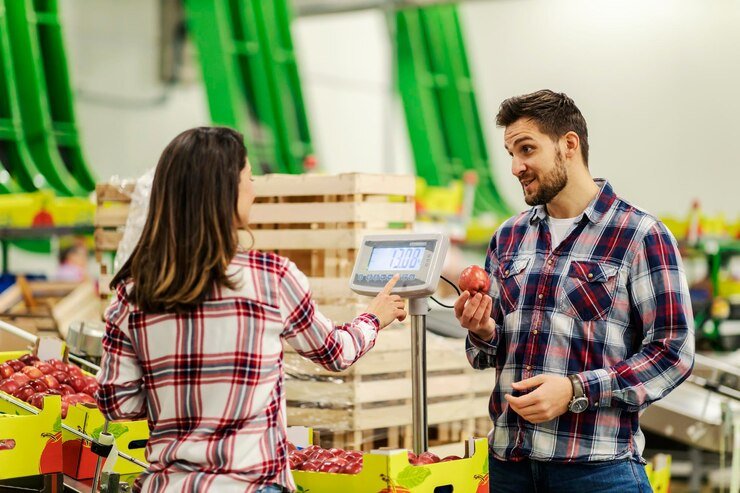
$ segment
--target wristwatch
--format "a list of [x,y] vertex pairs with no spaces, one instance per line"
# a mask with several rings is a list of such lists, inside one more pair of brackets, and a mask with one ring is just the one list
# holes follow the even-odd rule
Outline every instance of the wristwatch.
[[568,406],[568,410],[573,413],[580,413],[584,411],[588,408],[589,404],[588,400],[585,396],[581,380],[574,374],[568,376],[573,387],[573,397]]

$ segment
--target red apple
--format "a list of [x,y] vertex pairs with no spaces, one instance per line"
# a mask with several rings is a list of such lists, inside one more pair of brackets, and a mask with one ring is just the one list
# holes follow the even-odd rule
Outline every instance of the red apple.
[[81,392],[82,390],[87,384],[83,376],[77,376],[73,375],[70,379],[69,385],[70,385],[74,388],[76,392]]
[[67,364],[66,367],[66,372],[70,374],[72,376],[78,376],[82,377],[84,375],[83,374],[80,368],[72,364]]
[[45,374],[44,376],[39,379],[39,380],[44,382],[50,390],[51,389],[59,389],[60,385],[60,383],[55,377],[50,374]]
[[314,472],[318,471],[322,464],[322,461],[312,459],[305,462],[301,465],[301,470],[305,471]]
[[418,458],[416,454],[410,451],[407,451],[408,462],[412,465],[415,465],[417,462]]
[[292,452],[297,450],[297,448],[292,442],[288,441],[287,442],[287,446],[288,452]]
[[81,392],[90,396],[94,397],[96,392],[98,391],[99,387],[97,383],[94,383],[87,385],[83,388]]
[[34,366],[40,370],[44,374],[49,374],[56,370],[48,363],[43,361],[37,361],[33,363],[33,367]]
[[337,473],[345,467],[349,463],[346,459],[339,457],[332,457],[323,462],[319,469],[320,472],[331,473]]
[[69,382],[70,378],[69,374],[63,371],[56,370],[50,374],[61,384],[65,384]]
[[417,464],[418,465],[436,463],[440,461],[440,458],[435,454],[428,451],[418,455]]
[[345,451],[343,449],[339,448],[332,448],[327,450],[335,457],[341,457],[345,455]]
[[440,460],[440,462],[444,462],[458,460],[462,459],[461,457],[454,455],[449,455]]
[[62,400],[61,405],[61,416],[63,419],[66,418],[68,411],[69,406],[69,402]]
[[363,467],[362,461],[351,461],[339,472],[346,474],[356,474],[360,473]]
[[15,446],[15,440],[13,439],[0,439],[0,451],[5,450],[10,450],[14,448]]
[[4,380],[8,378],[15,373],[15,371],[12,366],[6,363],[2,363],[4,364],[0,364],[0,380]]
[[458,285],[461,290],[468,291],[473,295],[478,292],[488,293],[490,285],[490,278],[484,269],[476,265],[471,265],[462,271],[458,281]]
[[62,371],[66,372],[67,370],[67,364],[58,359],[50,359],[46,362],[49,364],[56,370],[58,371]]
[[13,395],[21,400],[26,401],[36,392],[29,384],[27,384],[18,388],[18,389]]
[[13,395],[21,386],[16,382],[10,378],[7,379],[3,380],[0,384],[0,391]]
[[18,358],[18,360],[29,366],[33,365],[35,362],[39,361],[39,358],[32,354],[28,353],[29,354],[25,354]]
[[29,385],[36,391],[34,392],[38,392],[42,393],[49,389],[45,382],[40,379],[39,379],[31,381],[28,385]]
[[33,380],[37,379],[43,376],[43,372],[39,369],[33,366],[26,366],[21,369],[22,372],[28,376]]
[[15,372],[19,372],[22,368],[26,366],[24,363],[18,360],[10,360],[6,362],[6,363],[11,366],[14,370]]
[[22,372],[18,372],[14,374],[9,378],[19,384],[19,386],[22,386],[27,384],[32,380],[29,376]]
[[33,406],[39,408],[39,409],[43,409],[43,401],[45,394],[42,392],[38,392],[31,395],[27,402]]
[[60,392],[63,396],[76,393],[75,389],[70,386],[71,385],[65,384],[60,384],[59,390]]
[[76,393],[78,394],[73,394],[78,396],[78,398],[79,402],[84,403],[96,405],[96,401],[95,400],[92,396],[82,393]]

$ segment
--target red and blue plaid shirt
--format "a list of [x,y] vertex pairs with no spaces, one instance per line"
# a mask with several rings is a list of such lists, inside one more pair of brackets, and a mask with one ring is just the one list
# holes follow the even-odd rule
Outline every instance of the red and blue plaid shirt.
[[[497,380],[490,401],[490,414],[495,424],[490,446],[495,457],[504,460],[596,461],[629,458],[640,460],[645,441],[637,420],[640,411],[672,390],[690,374],[693,365],[694,345],[693,322],[688,288],[676,243],[670,232],[657,219],[618,197],[605,180],[595,180],[601,190],[559,245],[552,250],[546,208],[540,205],[507,220],[492,238],[484,266],[491,277],[492,317],[496,324],[497,334],[488,342],[470,334],[466,343],[468,357],[474,368],[497,368]],[[568,412],[544,424],[530,424],[509,408],[503,394],[519,395],[510,384],[540,374],[579,375],[590,407],[580,415]]]
[[298,352],[328,369],[337,371],[347,368],[374,345],[380,321],[372,314],[360,315],[350,323],[336,327],[315,308],[306,277],[287,259],[271,254],[251,251],[237,254],[228,270],[238,281],[238,290],[220,288],[202,305],[188,314],[147,314],[140,311],[128,301],[131,285],[117,287],[115,298],[106,312],[106,327],[97,399],[101,411],[111,420],[148,418],[150,431],[146,452],[150,467],[137,481],[137,490],[162,492],[252,492],[263,486],[276,483],[295,490],[288,464],[282,340],[286,341]]

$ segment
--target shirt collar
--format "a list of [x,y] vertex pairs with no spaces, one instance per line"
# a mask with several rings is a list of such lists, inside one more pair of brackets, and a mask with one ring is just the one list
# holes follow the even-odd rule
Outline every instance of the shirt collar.
[[[584,211],[580,217],[579,222],[585,217],[594,224],[598,224],[610,208],[617,197],[608,181],[601,178],[595,178],[594,183],[599,187],[599,191],[595,197]],[[533,225],[548,217],[547,211],[545,205],[537,205],[531,209],[529,222]]]

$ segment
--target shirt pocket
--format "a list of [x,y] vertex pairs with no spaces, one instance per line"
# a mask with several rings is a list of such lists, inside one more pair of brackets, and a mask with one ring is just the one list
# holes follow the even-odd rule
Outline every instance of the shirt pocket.
[[564,281],[564,296],[561,302],[562,311],[572,317],[584,321],[603,320],[608,313],[613,303],[613,298],[617,280],[618,267],[594,261],[572,261],[569,268],[568,273]]
[[501,263],[499,267],[500,291],[500,297],[503,310],[506,314],[511,313],[519,307],[522,287],[526,276],[526,269],[531,260],[531,257],[518,257]]

